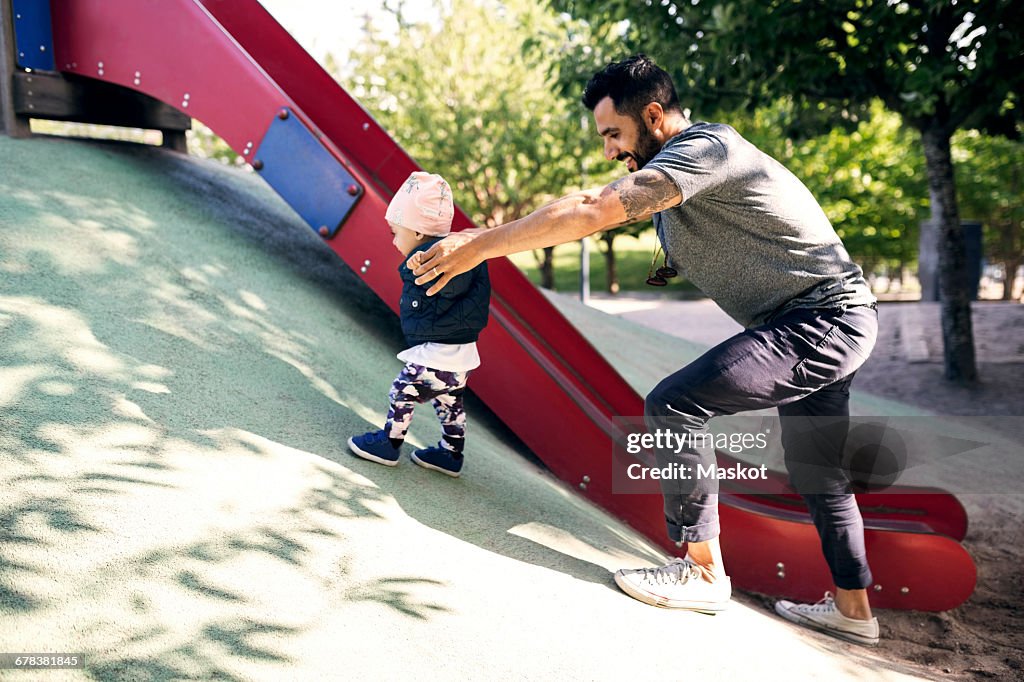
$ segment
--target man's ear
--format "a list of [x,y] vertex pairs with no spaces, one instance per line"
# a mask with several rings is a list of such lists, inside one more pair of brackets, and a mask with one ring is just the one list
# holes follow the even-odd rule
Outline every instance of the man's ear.
[[664,111],[662,106],[656,102],[650,102],[645,108],[643,114],[643,119],[651,132],[658,130],[664,120]]
[[425,234],[419,232],[415,232],[415,233],[417,240],[422,240],[427,237],[426,236]]

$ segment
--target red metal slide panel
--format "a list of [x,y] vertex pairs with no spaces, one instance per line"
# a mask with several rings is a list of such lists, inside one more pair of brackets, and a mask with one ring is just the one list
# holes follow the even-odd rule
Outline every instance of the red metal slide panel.
[[[883,529],[920,527],[929,532],[945,535],[957,541],[963,540],[967,533],[968,521],[966,510],[956,497],[939,488],[894,485],[877,492],[857,494],[857,500],[866,526]],[[725,481],[722,491],[730,494],[731,499],[755,502],[763,508],[771,507],[783,511],[806,511],[806,507],[800,495],[796,494],[789,483],[787,474],[770,470],[766,481]],[[729,469],[741,460],[720,451],[718,455],[718,465]]]
[[[358,162],[387,189],[394,193],[412,171],[420,169],[415,163],[350,95],[278,23],[256,0],[199,0],[214,17],[316,123],[349,157]],[[462,214],[456,216],[456,230],[470,226],[469,220]],[[361,17],[353,16],[352,21],[360,21]]]
[[[831,579],[822,556],[816,530],[808,521],[806,512],[794,512],[787,520],[775,510],[764,511],[748,502],[725,498],[720,506],[722,526],[730,528],[720,536],[727,567],[734,584],[748,590],[806,601],[818,601],[826,589],[831,589]],[[952,539],[934,534],[890,531],[869,529],[865,533],[866,549],[874,580],[869,592],[873,607],[938,611],[955,608],[968,599],[974,591],[977,575],[973,561],[961,545]],[[738,562],[727,557],[742,557]]]
[[259,143],[277,110],[292,103],[255,62],[228,37],[202,6],[190,0],[52,0],[55,58],[58,70],[118,84],[145,93],[202,121],[217,132],[238,153]]
[[[290,84],[308,77],[315,82],[323,70],[298,48],[305,61],[290,63],[296,45],[252,0],[208,0],[210,7],[259,9],[251,27],[241,15],[233,16],[234,38],[220,30],[219,22],[188,0],[54,0],[58,59],[71,71],[116,82],[143,91],[203,120],[238,150],[259,142],[266,124],[281,106],[288,105],[314,130],[327,131],[341,119],[354,126],[363,141],[324,142],[362,183],[369,179],[359,169],[370,169],[378,182],[370,185],[337,237],[329,244],[395,310],[401,285],[394,271],[400,259],[381,224],[388,198],[415,165],[334,81],[335,91],[314,93],[338,116],[326,119],[303,110],[292,100],[291,86],[279,88],[241,46],[265,44],[281,50],[278,62],[265,67]],[[660,495],[613,495],[610,489],[612,416],[639,414],[641,400],[610,366],[506,259],[490,265],[496,291],[492,307],[494,322],[480,339],[484,364],[474,381],[474,390],[564,481],[586,484],[581,491],[672,552],[679,552],[665,540]],[[722,507],[728,558],[737,586],[804,597],[798,590],[828,586],[813,527],[771,507],[740,499]],[[879,575],[901,582],[887,572],[889,563],[954,567],[962,584],[973,583],[973,564],[960,546],[936,535],[868,532],[873,563],[885,563]],[[793,588],[761,578],[762,564],[775,551],[769,538],[778,537],[789,558],[788,575],[808,577]],[[931,609],[944,608],[959,591],[950,589],[942,600],[914,584],[907,593],[921,595],[920,604],[876,594],[878,606]],[[920,545],[911,562],[903,549]],[[354,167],[346,162],[342,149],[353,155]],[[205,49],[192,50],[200,35]],[[161,59],[173,63],[173,67],[160,68]],[[460,212],[460,227],[470,224]],[[893,538],[888,546],[879,537]]]

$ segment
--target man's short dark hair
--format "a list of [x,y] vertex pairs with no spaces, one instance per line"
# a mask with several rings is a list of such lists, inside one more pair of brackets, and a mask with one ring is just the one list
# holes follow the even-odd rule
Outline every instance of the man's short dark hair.
[[637,54],[621,61],[610,63],[590,79],[585,88],[582,98],[583,103],[591,112],[604,97],[610,97],[617,113],[621,115],[629,115],[639,118],[642,111],[650,102],[657,102],[666,111],[681,111],[677,94],[671,77],[644,54]]

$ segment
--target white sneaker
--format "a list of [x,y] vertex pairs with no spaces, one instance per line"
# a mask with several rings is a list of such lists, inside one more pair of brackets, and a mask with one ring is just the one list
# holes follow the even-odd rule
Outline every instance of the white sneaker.
[[785,600],[776,601],[775,611],[784,618],[790,621],[851,642],[871,646],[877,645],[879,641],[879,625],[876,617],[868,621],[848,618],[840,612],[836,606],[831,592],[826,592],[824,598],[815,604],[798,604]]
[[710,614],[714,614],[723,610],[728,606],[731,595],[731,580],[726,576],[712,583],[703,579],[700,569],[688,560],[676,559],[666,565],[658,568],[622,569],[613,574],[616,584],[628,595],[642,602],[659,607],[685,609]]

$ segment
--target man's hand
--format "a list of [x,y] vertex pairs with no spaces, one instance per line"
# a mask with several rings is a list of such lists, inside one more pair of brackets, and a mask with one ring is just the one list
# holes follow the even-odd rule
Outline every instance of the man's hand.
[[434,280],[433,284],[426,292],[430,297],[440,291],[455,277],[471,270],[484,260],[479,248],[473,243],[480,233],[480,229],[471,229],[451,234],[424,251],[415,252],[405,263],[417,277],[415,281],[418,286]]

